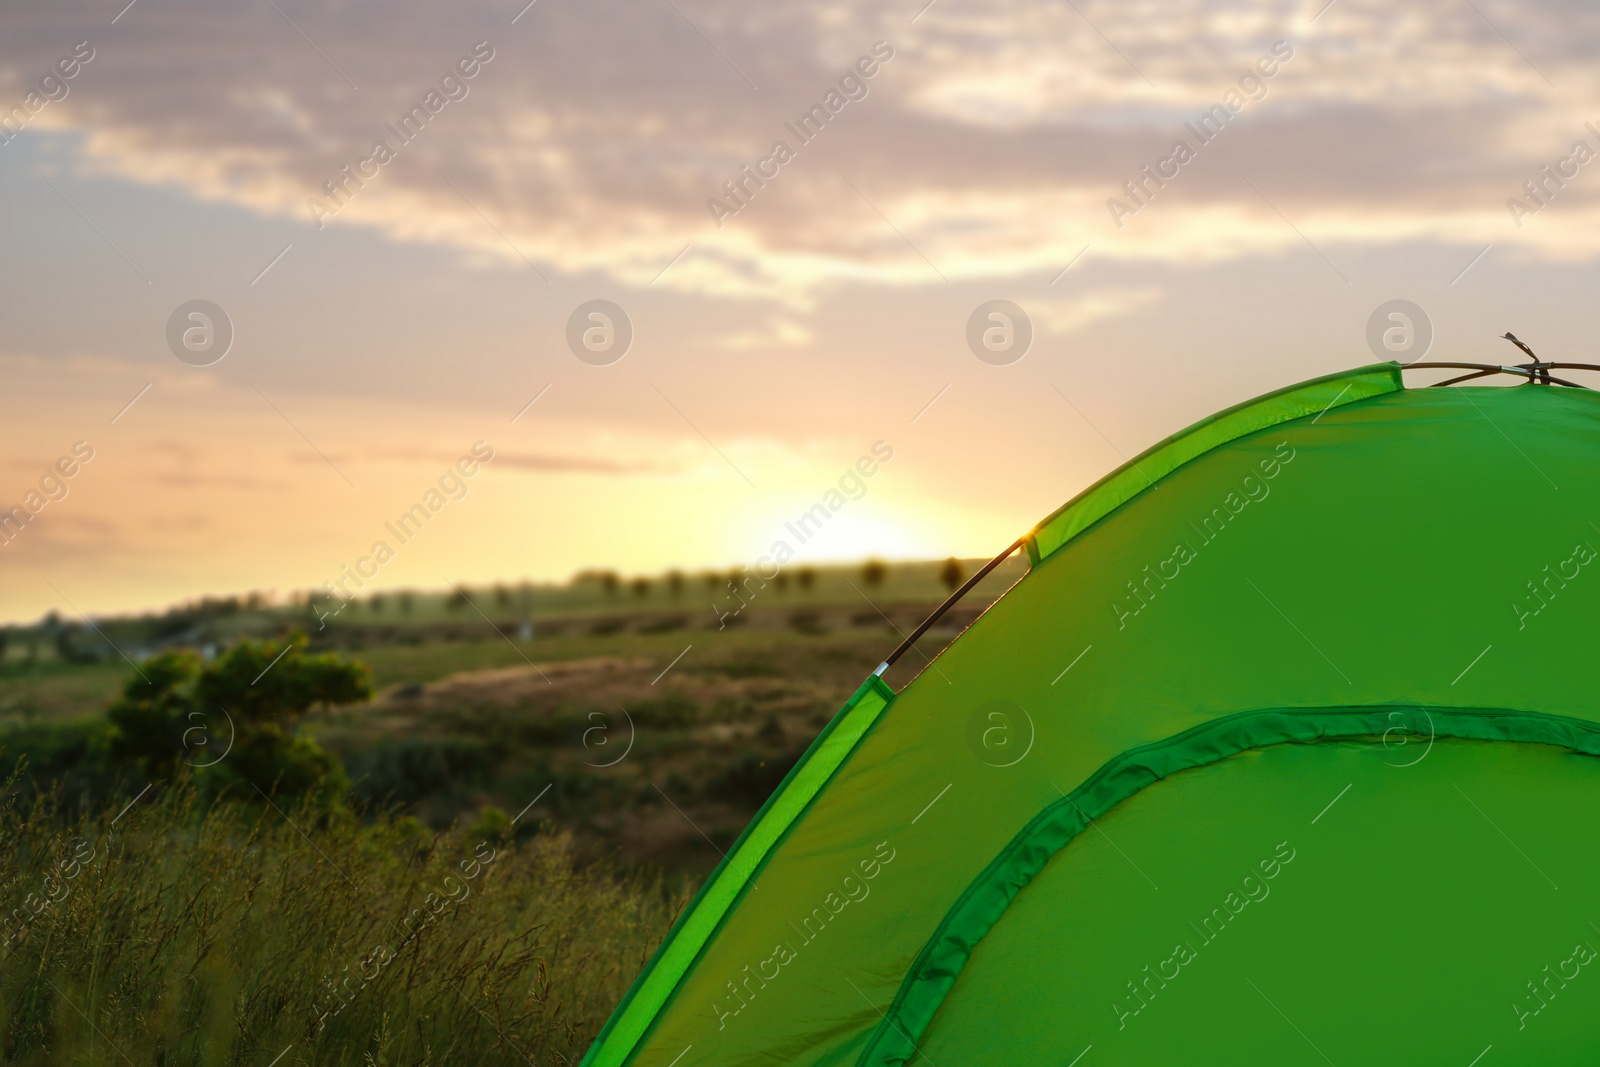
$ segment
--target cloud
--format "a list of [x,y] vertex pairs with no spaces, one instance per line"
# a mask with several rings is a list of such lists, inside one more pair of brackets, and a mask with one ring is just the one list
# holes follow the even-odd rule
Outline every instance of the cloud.
[[[545,473],[569,473],[615,475],[680,473],[684,468],[680,465],[652,461],[605,458],[597,455],[568,455],[540,452],[520,452],[500,446],[487,466]],[[443,469],[455,462],[458,453],[409,447],[379,447],[365,449],[328,452],[328,458],[339,464],[383,463]],[[596,444],[596,448],[607,448],[612,451],[647,450],[657,453],[665,446],[659,442],[628,441]],[[291,454],[291,462],[309,465],[325,465],[326,461],[320,453],[300,451]]]
[[1104,289],[1050,302],[1033,302],[1025,309],[1046,333],[1059,336],[1080,332],[1100,320],[1116,318],[1135,313],[1159,302],[1163,294],[1159,289],[1151,288],[1131,289]]
[[[1585,176],[1562,192],[1564,224],[1513,226],[1504,201],[1600,116],[1600,75],[1590,61],[1600,39],[1600,13],[1572,6],[1508,13],[1434,0],[1395,9],[1336,4],[1312,24],[1304,3],[1162,6],[1105,2],[1043,6],[1011,0],[937,6],[920,19],[862,0],[761,9],[731,3],[538,5],[512,26],[504,4],[367,3],[321,9],[301,4],[244,7],[140,4],[109,28],[97,4],[63,3],[11,11],[0,51],[0,101],[15,99],[76,40],[90,39],[97,54],[36,124],[84,131],[83,164],[96,171],[311,223],[307,202],[386,138],[398,157],[353,193],[327,227],[371,227],[397,240],[435,243],[516,265],[648,285],[687,243],[695,247],[657,282],[662,288],[804,306],[815,294],[863,280],[906,288],[1056,270],[1088,240],[1099,258],[1195,264],[1324,244],[1519,242],[1532,256],[1588,257],[1587,224],[1600,215],[1600,181]],[[1121,230],[1105,204],[1281,39],[1295,54],[1226,131]],[[848,107],[735,217],[716,227],[705,201],[788,133],[786,127],[880,39],[896,53]],[[481,40],[495,57],[404,147],[385,131]]]
[[720,347],[737,350],[756,349],[761,350],[782,347],[805,347],[813,341],[813,333],[804,326],[786,317],[779,316],[768,319],[759,329],[743,331],[723,336],[716,341]]
[[633,462],[592,457],[578,457],[531,453],[515,453],[503,449],[497,451],[493,464],[497,466],[541,473],[567,473],[617,475],[678,473],[682,467],[646,462]]
[[15,568],[14,580],[21,580],[22,572],[31,570],[30,578],[36,578],[40,568],[71,568],[87,559],[129,559],[125,544],[126,527],[117,522],[70,510],[63,511],[59,505],[39,514],[10,541],[0,546],[0,569]]
[[252,478],[247,476],[221,475],[183,471],[152,474],[148,476],[151,481],[163,485],[183,489],[227,489],[244,491],[273,490],[286,488],[291,484],[285,480]]

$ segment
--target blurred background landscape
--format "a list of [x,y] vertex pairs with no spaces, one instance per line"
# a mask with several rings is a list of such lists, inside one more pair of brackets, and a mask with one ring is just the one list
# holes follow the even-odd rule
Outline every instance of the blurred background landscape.
[[[177,649],[209,662],[242,640],[279,641],[296,632],[306,636],[308,653],[331,652],[370,667],[374,693],[368,701],[311,709],[299,729],[339,760],[350,780],[349,804],[365,811],[393,809],[437,829],[476,819],[485,808],[517,815],[522,833],[555,826],[575,833],[589,858],[704,876],[843,702],[888,653],[984,560],[948,561],[793,567],[766,583],[745,570],[624,576],[608,571],[586,572],[561,585],[522,583],[377,593],[341,602],[327,594],[299,593],[279,603],[262,594],[207,598],[157,613],[74,621],[58,616],[0,631],[0,748],[9,763],[26,758],[30,790],[61,789],[64,803],[96,810],[142,779],[119,775],[108,739],[116,729],[105,713],[127,684],[141,682],[133,664]],[[900,673],[916,670],[1026,569],[1015,557],[992,572],[910,652]],[[208,764],[228,743],[226,718],[204,709],[177,739],[181,765]]]
[[[479,1063],[576,1062],[667,928],[850,693],[907,634],[986,561],[951,559],[752,571],[582,572],[563,584],[524,582],[392,590],[344,599],[324,591],[206,597],[161,611],[73,620],[58,614],[0,630],[0,842],[0,1025],[5,1063],[89,1063],[109,1052],[134,1063],[235,1063],[297,1052],[299,1063]],[[908,678],[1021,575],[1025,563],[1013,557],[987,575],[913,647],[900,671]]]
[[[1159,2],[656,2],[20,0],[0,11],[0,864],[0,1063],[171,1065],[575,1064],[696,888],[845,699],[914,625],[994,552],[1129,457],[1212,412],[1294,382],[1383,359],[1505,361],[1511,329],[1545,358],[1590,360],[1600,207],[1600,11],[1570,3]],[[986,578],[889,675],[898,687],[1022,573],[1015,558]],[[973,340],[997,300],[1028,339],[997,355]],[[585,346],[597,301],[609,309],[604,352]],[[1399,299],[1413,318],[1395,335],[1383,311]]]

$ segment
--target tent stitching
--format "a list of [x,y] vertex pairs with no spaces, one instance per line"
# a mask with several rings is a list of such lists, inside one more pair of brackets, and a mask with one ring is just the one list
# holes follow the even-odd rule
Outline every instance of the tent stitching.
[[1286,743],[1314,743],[1380,737],[1394,725],[1393,714],[1427,715],[1435,737],[1553,745],[1584,755],[1600,756],[1600,723],[1531,711],[1453,708],[1414,705],[1300,709],[1265,709],[1229,714],[1155,743],[1132,748],[1110,759],[1071,793],[1048,805],[1030,820],[963,891],[925,944],[856,1062],[857,1067],[899,1067],[919,1054],[918,1042],[978,944],[999,920],[1017,895],[1053,856],[1110,809],[1174,773],[1215,763],[1248,750]]

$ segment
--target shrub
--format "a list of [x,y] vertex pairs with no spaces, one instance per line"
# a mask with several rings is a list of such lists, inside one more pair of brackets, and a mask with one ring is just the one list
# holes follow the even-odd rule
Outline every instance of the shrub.
[[[102,720],[80,722],[27,724],[0,732],[0,775],[18,766],[24,769],[17,783],[25,795],[36,796],[39,790],[51,787],[82,805],[104,805],[115,791],[131,787],[135,792],[145,783],[141,775],[113,768],[110,753],[111,727]],[[0,851],[4,850],[4,842],[0,839]]]
[[436,741],[419,738],[382,739],[350,754],[350,772],[356,782],[355,797],[358,802],[411,804],[428,796],[481,782],[502,756],[488,742],[467,738],[454,738]]
[[680,728],[693,724],[698,717],[698,706],[692,698],[678,690],[672,688],[657,698],[638,700],[628,709],[636,725],[662,728]]
[[337,759],[293,730],[311,706],[346,704],[369,698],[373,690],[368,668],[332,653],[309,654],[304,634],[293,634],[283,642],[242,640],[209,664],[188,651],[167,651],[146,660],[107,711],[114,728],[109,746],[114,761],[138,766],[148,777],[170,779],[184,764],[195,768],[207,793],[318,795],[325,807],[341,800],[349,784]]

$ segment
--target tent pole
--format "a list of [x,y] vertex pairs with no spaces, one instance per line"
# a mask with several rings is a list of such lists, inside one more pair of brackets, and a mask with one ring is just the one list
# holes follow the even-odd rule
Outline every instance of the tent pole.
[[1025,538],[1019,538],[976,572],[956,590],[895,649],[872,673],[876,676],[881,676],[907,651],[915,644],[918,639],[981,580],[1025,543]]
[[[892,666],[945,614],[981,580],[1025,543],[1025,538],[1019,538],[981,568],[956,590],[897,647],[886,658],[872,673],[880,677]],[[1449,384],[1467,378],[1496,373],[1509,373],[1546,384],[1554,383],[1579,388],[1587,387],[1550,376],[1549,368],[1565,368],[1600,370],[1600,365],[1561,363],[1533,363],[1525,367],[1453,362],[1416,362],[1402,365],[1404,369],[1449,368],[1474,370],[1480,373],[1437,384]],[[1528,351],[1520,342],[1516,342],[1524,351]]]

